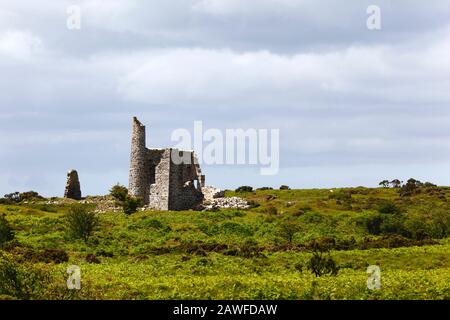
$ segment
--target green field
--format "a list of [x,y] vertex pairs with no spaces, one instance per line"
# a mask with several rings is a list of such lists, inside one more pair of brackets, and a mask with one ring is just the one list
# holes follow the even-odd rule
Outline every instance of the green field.
[[[245,210],[222,209],[215,212],[170,212],[140,211],[131,215],[109,212],[98,214],[100,223],[87,242],[72,237],[67,231],[65,215],[70,208],[70,201],[59,204],[45,204],[47,200],[0,205],[0,213],[4,214],[15,234],[14,240],[5,243],[0,251],[0,298],[7,299],[296,299],[450,299],[450,188],[440,187],[425,189],[416,194],[401,197],[397,188],[362,188],[319,190],[273,190],[239,193],[239,196],[251,201],[253,208]],[[307,267],[314,251],[322,251],[324,256],[331,257],[339,267],[338,275],[325,274],[317,278]],[[81,291],[66,289],[67,269],[71,264],[81,267]],[[381,268],[381,289],[372,291],[367,288],[367,268],[371,264]],[[49,249],[57,249],[68,254],[68,261],[62,261]],[[87,262],[88,255],[96,261]],[[227,196],[234,196],[235,192],[227,192]]]

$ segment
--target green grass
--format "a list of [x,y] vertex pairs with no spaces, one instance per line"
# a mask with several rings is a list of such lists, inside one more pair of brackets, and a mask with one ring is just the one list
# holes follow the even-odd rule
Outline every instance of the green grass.
[[[4,213],[16,234],[15,242],[4,247],[2,251],[9,253],[20,265],[32,269],[43,269],[53,276],[50,285],[37,298],[54,299],[450,299],[450,243],[447,237],[434,239],[433,245],[412,239],[422,246],[391,247],[383,242],[380,248],[362,250],[360,246],[368,239],[377,240],[384,235],[370,236],[360,220],[377,212],[380,202],[387,200],[393,201],[407,220],[429,217],[434,211],[446,225],[450,209],[448,200],[430,193],[402,199],[394,189],[353,188],[328,190],[272,190],[237,194],[227,191],[227,196],[240,196],[259,203],[258,207],[247,210],[222,210],[218,212],[197,212],[193,211],[171,212],[145,211],[128,216],[121,213],[106,213],[100,215],[101,224],[88,242],[72,239],[67,233],[63,216],[68,211],[69,205],[47,205],[42,203],[11,205],[0,205],[0,213]],[[312,254],[310,242],[331,238],[337,243],[354,239],[356,245],[348,250],[332,249],[330,253],[340,267],[339,275],[316,277],[304,267]],[[44,263],[29,259],[26,252],[39,253],[46,249],[62,249],[68,252],[70,261],[62,264]],[[80,266],[82,273],[82,289],[78,292],[68,292],[64,286],[67,278],[66,267],[74,264]],[[381,269],[381,289],[373,291],[366,289],[368,265],[378,265]],[[280,232],[280,226],[288,220],[300,226],[290,244]],[[101,264],[88,264],[85,259],[87,254],[94,254],[101,260]],[[450,196],[450,188],[440,188],[445,197]],[[270,214],[270,207],[276,207],[277,215]]]

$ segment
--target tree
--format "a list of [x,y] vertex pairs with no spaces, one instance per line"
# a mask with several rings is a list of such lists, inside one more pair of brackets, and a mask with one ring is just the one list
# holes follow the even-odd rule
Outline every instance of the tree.
[[119,201],[125,201],[128,195],[128,189],[124,186],[123,186],[118,183],[117,184],[113,186],[110,190],[110,195]]
[[402,183],[404,183],[398,179],[395,179],[390,182],[390,183],[393,188],[400,188]]
[[307,264],[307,269],[317,277],[319,277],[323,275],[328,274],[335,276],[338,274],[339,268],[336,263],[331,257],[328,252],[328,256],[324,257],[322,251],[315,251],[310,259]]
[[424,184],[418,180],[416,180],[412,178],[410,178],[407,182],[407,183],[402,186],[400,191],[400,195],[403,196],[409,196],[414,195],[420,193],[420,187]]
[[289,186],[285,185],[281,185],[280,188],[280,190],[291,190]]
[[251,192],[253,191],[253,187],[249,186],[242,186],[238,188],[234,191],[238,193],[245,192]]
[[80,238],[87,242],[89,237],[90,237],[95,229],[99,224],[99,220],[97,216],[94,212],[89,211],[85,206],[79,205],[73,205],[69,211],[66,215],[66,219],[68,226],[68,230],[71,236],[75,238]]
[[382,181],[378,184],[384,188],[389,188],[389,186],[390,182],[388,180],[384,180]]
[[141,199],[128,196],[127,196],[125,200],[124,202],[123,200],[122,206],[124,213],[128,215],[132,214],[136,212],[141,203]]
[[300,225],[295,221],[289,221],[291,220],[287,221],[283,221],[280,225],[279,228],[279,232],[280,236],[287,240],[289,244],[291,244],[296,233],[298,233],[301,229]]

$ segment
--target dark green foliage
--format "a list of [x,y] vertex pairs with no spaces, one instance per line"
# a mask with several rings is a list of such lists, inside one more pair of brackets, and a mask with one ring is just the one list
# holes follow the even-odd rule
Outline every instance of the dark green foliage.
[[395,204],[395,202],[389,200],[385,200],[380,204],[378,208],[378,212],[382,214],[397,214],[397,215],[401,213],[401,209]]
[[247,192],[253,192],[253,187],[249,186],[242,186],[238,188],[234,191],[238,193]]
[[297,233],[301,230],[301,226],[300,225],[297,221],[291,220],[284,220],[279,226],[279,235],[283,238],[289,243],[292,243],[294,237],[296,233]]
[[367,232],[372,235],[391,234],[408,235],[403,225],[405,219],[403,215],[383,214],[377,213],[379,214],[374,214],[363,217],[358,221],[359,224],[364,226]]
[[2,246],[8,242],[14,239],[14,233],[12,229],[12,228],[7,220],[4,215],[0,215],[0,247]]
[[110,190],[110,195],[113,197],[117,200],[122,202],[126,200],[128,195],[128,189],[124,186],[123,186],[118,183],[117,184],[113,186]]
[[97,216],[94,212],[90,211],[85,207],[80,205],[73,205],[70,209],[66,215],[67,227],[69,232],[72,237],[82,239],[86,242],[92,234],[95,229],[99,224],[99,220]]
[[380,182],[379,185],[383,187],[384,188],[389,188],[390,182],[388,180],[384,180]]
[[20,201],[24,201],[37,200],[42,199],[44,198],[37,193],[38,192],[32,191],[27,191],[29,192],[24,192],[19,194],[19,197]]
[[328,274],[335,276],[338,274],[339,268],[336,263],[331,257],[330,255],[324,256],[322,252],[316,251],[310,259],[307,264],[307,269],[317,277]]
[[407,181],[407,183],[400,187],[400,196],[404,197],[409,196],[413,196],[421,193],[424,191],[429,193],[434,190],[438,189],[436,185],[432,183],[428,182],[423,183],[420,181],[412,178]]
[[140,205],[141,205],[141,201],[140,199],[128,196],[127,196],[125,200],[124,202],[123,200],[122,206],[124,213],[128,215],[135,213]]
[[271,187],[259,187],[261,188],[257,188],[256,190],[261,191],[273,190],[273,188]]
[[280,190],[291,190],[289,186],[285,185],[281,185],[280,188]]
[[8,194],[4,195],[4,198],[0,199],[0,204],[10,204],[19,203],[23,201],[39,200],[44,198],[37,193],[38,192],[32,191],[27,191],[29,192],[25,192],[21,193],[19,192],[15,192]]
[[398,179],[395,179],[390,182],[390,183],[393,188],[400,188],[403,182]]
[[19,203],[20,201],[20,193],[18,192],[13,192],[15,193],[5,194],[3,199],[2,197],[0,204],[10,204]]
[[48,263],[52,263],[58,264],[62,263],[67,262],[69,261],[69,257],[66,251],[61,249],[47,249],[41,254],[40,261]]
[[27,268],[14,262],[10,257],[4,256],[0,256],[0,295],[8,296],[17,299],[25,300],[34,299],[38,299],[44,296],[45,292],[45,287],[50,283],[50,277],[45,273],[36,269]]

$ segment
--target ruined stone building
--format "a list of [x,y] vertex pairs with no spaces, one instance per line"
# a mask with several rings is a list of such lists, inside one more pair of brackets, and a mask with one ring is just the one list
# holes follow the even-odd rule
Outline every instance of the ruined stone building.
[[74,199],[75,200],[81,200],[82,196],[80,187],[80,183],[77,171],[75,170],[70,170],[67,174],[67,181],[64,196],[64,198]]
[[[201,172],[196,156],[193,151],[184,151],[169,148],[163,149],[148,149],[146,146],[146,133],[145,126],[140,123],[135,116],[133,120],[131,155],[129,178],[129,195],[141,198],[145,205],[153,209],[160,210],[185,210],[190,209],[201,203],[203,199],[202,187],[205,187],[205,177]],[[180,163],[179,158],[190,160]]]

